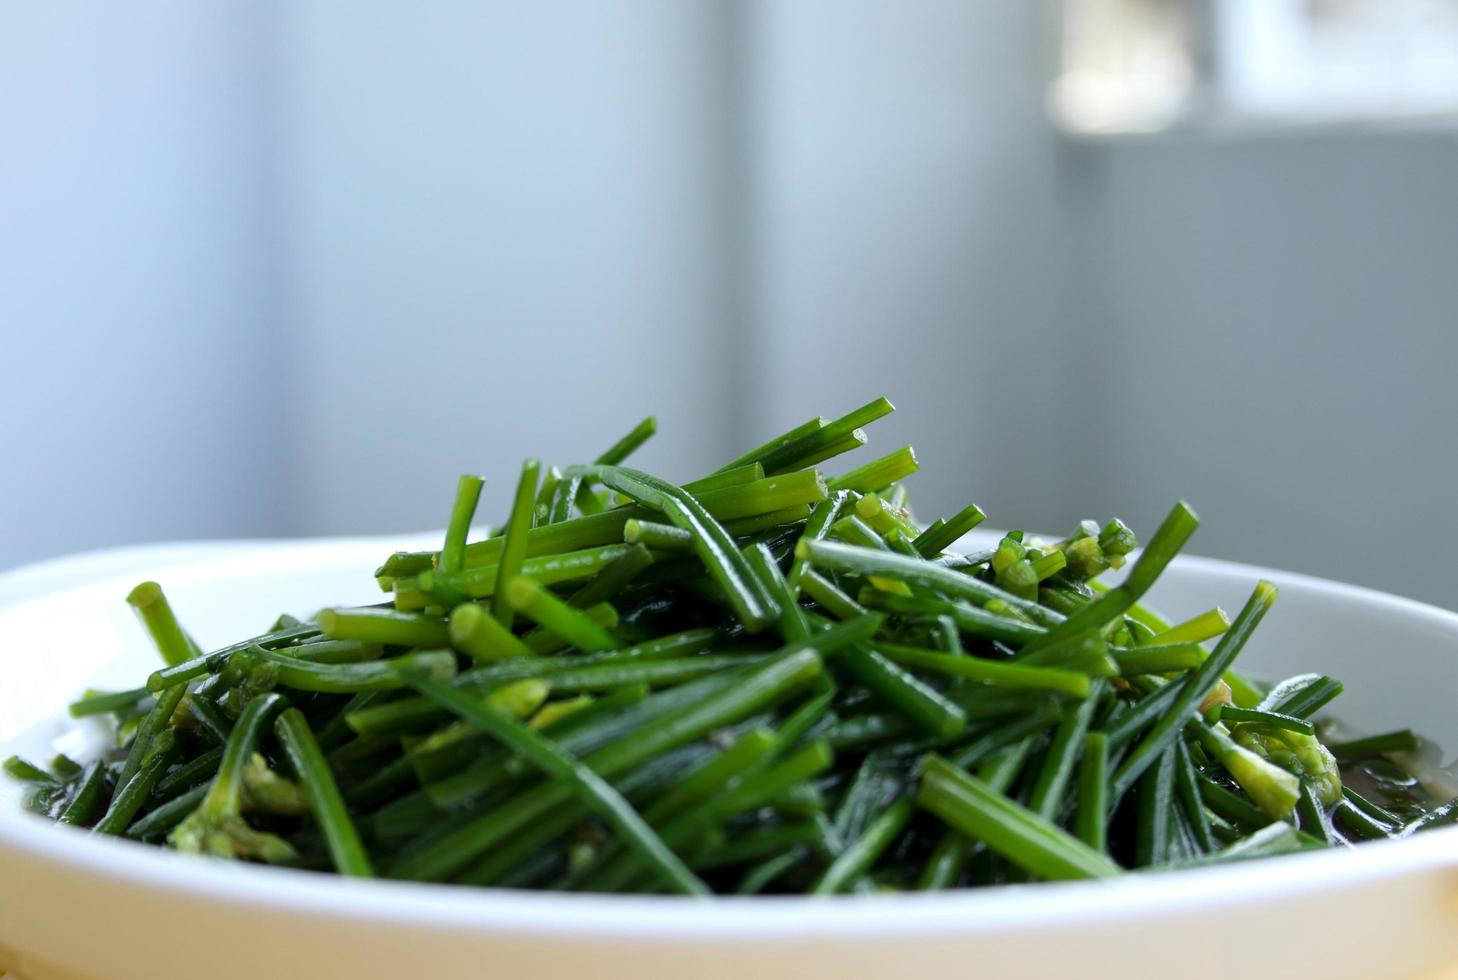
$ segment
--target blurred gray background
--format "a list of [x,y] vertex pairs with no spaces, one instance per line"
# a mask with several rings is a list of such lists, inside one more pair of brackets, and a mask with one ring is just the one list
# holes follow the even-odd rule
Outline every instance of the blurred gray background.
[[1060,56],[1059,6],[1014,0],[535,3],[152,2],[134,5],[0,3],[0,452],[0,569],[80,550],[166,539],[410,531],[443,524],[457,472],[486,474],[488,509],[501,509],[521,457],[582,461],[651,411],[661,430],[638,461],[684,480],[812,414],[837,415],[884,392],[901,410],[869,433],[882,452],[912,440],[926,469],[910,486],[923,519],[978,501],[999,525],[1066,531],[1078,518],[1120,515],[1147,533],[1177,496],[1191,499],[1206,521],[1192,551],[1334,576],[1458,607],[1458,575],[1443,546],[1458,467],[1451,434],[1458,355],[1458,130],[1448,118],[1405,124],[1236,125],[1088,136],[1053,123],[1046,104]]

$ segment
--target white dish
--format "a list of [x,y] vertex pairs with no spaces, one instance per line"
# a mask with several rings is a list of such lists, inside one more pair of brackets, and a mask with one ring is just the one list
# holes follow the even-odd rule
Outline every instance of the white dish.
[[[124,841],[97,839],[19,812],[13,788],[0,788],[0,965],[29,980],[287,976],[580,978],[586,976],[709,980],[991,976],[1091,978],[1256,973],[1344,978],[1416,976],[1458,961],[1458,828],[1356,848],[1100,883],[1038,885],[927,895],[719,900],[545,894],[366,881],[187,857]],[[62,707],[85,686],[134,686],[155,658],[121,597],[146,576],[162,581],[184,621],[205,645],[256,632],[282,610],[303,614],[332,603],[376,601],[368,573],[385,553],[410,541],[394,538],[174,546],[99,553],[0,575],[0,751],[49,758],[55,738],[71,727]],[[1170,568],[1151,601],[1173,615],[1190,615],[1217,603],[1238,608],[1259,576],[1281,585],[1282,597],[1241,660],[1244,667],[1271,677],[1318,668],[1347,682],[1338,713],[1366,731],[1408,725],[1448,746],[1458,745],[1458,614],[1351,586],[1212,560],[1183,557]]]

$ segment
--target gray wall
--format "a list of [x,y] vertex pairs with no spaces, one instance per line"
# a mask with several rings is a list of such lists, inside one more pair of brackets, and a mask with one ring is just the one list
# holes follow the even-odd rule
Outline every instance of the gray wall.
[[1082,208],[1080,247],[1072,258],[1085,296],[1086,363],[1107,385],[1087,406],[1099,437],[1083,443],[1079,459],[1085,496],[1096,513],[1120,512],[1148,528],[1177,496],[1188,496],[1205,519],[1193,550],[1368,584],[1458,607],[1458,574],[1445,545],[1458,471],[1453,425],[1458,409],[1453,370],[1458,361],[1458,280],[1454,266],[1458,232],[1458,133],[1326,133],[1157,139],[1080,147],[1069,191]]
[[441,3],[423,12],[384,5],[149,2],[122,12],[11,3],[0,8],[0,279],[0,413],[9,421],[0,442],[12,478],[0,502],[0,568],[76,550],[155,539],[408,530],[442,523],[457,472],[482,471],[499,505],[526,453],[559,453],[558,463],[592,457],[646,413],[659,412],[663,429],[642,459],[684,480],[698,475],[732,446],[730,289],[732,134],[723,127],[733,74],[720,29],[733,21],[721,6],[641,0],[609,6]]
[[0,399],[0,473],[0,565],[124,541],[268,533],[280,519],[267,491],[280,476],[273,451],[273,394],[259,385],[269,356],[270,304],[266,264],[267,208],[261,196],[261,26],[248,2],[197,4],[179,0],[134,7],[64,4],[0,5]]
[[977,499],[998,524],[1064,530],[1078,517],[1120,514],[1147,530],[1178,495],[1192,499],[1207,521],[1194,549],[1353,579],[1451,605],[1457,580],[1440,545],[1455,468],[1450,443],[1454,231],[1458,146],[1452,133],[1340,132],[1066,142],[1047,129],[1042,104],[1048,62],[1042,4],[940,0],[771,3],[441,4],[405,15],[384,4],[179,4],[157,0],[122,13],[0,5],[0,324],[8,351],[0,366],[7,490],[0,498],[0,567],[88,547],[166,538],[407,530],[441,523],[456,472],[485,471],[489,510],[500,509],[521,456],[542,451],[558,462],[589,456],[649,411],[664,424],[642,462],[682,478],[813,413],[833,414],[885,392],[902,410],[872,432],[881,451],[911,439],[925,462],[913,496],[926,517]]
[[488,510],[501,510],[523,456],[546,453],[546,463],[589,460],[647,413],[661,415],[660,433],[641,458],[686,481],[709,470],[730,440],[729,375],[718,368],[731,341],[725,301],[727,149],[723,129],[726,67],[715,33],[723,18],[713,7],[663,0],[587,5],[563,1],[528,5],[463,3],[433,4],[429,17],[412,7],[323,3],[280,5],[277,99],[289,341],[283,356],[293,369],[290,479],[297,495],[287,530],[300,534],[415,529],[442,524],[458,472],[483,472]]
[[1059,149],[1042,116],[1043,56],[1038,6],[1017,1],[970,4],[950,0],[917,4],[914,18],[897,4],[820,1],[760,5],[755,34],[753,217],[756,433],[816,414],[836,414],[883,392],[900,406],[897,415],[869,433],[881,452],[912,440],[926,469],[913,486],[923,516],[957,509],[974,499],[1007,526],[1068,519],[1061,474],[1067,397],[1061,361],[1070,297],[1060,274]]

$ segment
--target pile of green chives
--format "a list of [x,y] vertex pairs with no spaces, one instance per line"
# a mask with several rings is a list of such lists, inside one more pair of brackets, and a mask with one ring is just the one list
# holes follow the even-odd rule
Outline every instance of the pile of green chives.
[[1400,764],[1419,744],[1408,731],[1325,745],[1312,717],[1342,691],[1338,680],[1308,673],[1266,688],[1236,674],[1232,665],[1277,596],[1264,581],[1232,620],[1220,609],[1171,625],[1139,602],[1198,526],[1192,509],[1178,503],[1116,586],[1098,582],[1136,549],[1135,535],[1117,519],[1045,544],[1016,530],[982,553],[949,550],[985,516],[975,505],[922,527],[911,519],[904,483],[920,465],[909,446],[830,477],[819,467],[866,443],[862,427],[893,410],[880,398],[838,420],[813,419],[688,483],[675,484],[622,464],[655,430],[649,418],[588,466],[524,465],[499,530],[472,536],[483,481],[461,477],[440,551],[393,553],[375,573],[389,600],[375,607],[327,609],[305,622],[284,615],[265,634],[204,653],[177,620],[158,586],[144,582],[128,598],[166,663],[133,691],[87,693],[71,713],[111,719],[115,750],[83,766],[61,755],[45,768],[12,758],[5,771],[31,784],[29,806],[63,823],[190,852],[364,876],[549,890],[710,894],[874,892],[1099,877],[1399,837],[1454,820],[1458,808],[1415,793]]

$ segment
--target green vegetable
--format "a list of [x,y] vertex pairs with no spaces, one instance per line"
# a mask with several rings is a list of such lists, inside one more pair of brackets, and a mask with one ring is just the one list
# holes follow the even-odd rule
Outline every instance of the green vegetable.
[[433,647],[447,646],[450,642],[448,626],[437,617],[376,608],[362,609],[327,609],[318,614],[319,627],[325,636],[338,640],[350,640],[369,643]]
[[466,541],[472,520],[475,513],[484,481],[479,476],[463,475],[459,479],[458,486],[440,557],[440,568],[449,573],[464,569]]
[[336,870],[342,874],[360,877],[373,876],[372,864],[340,794],[333,776],[304,715],[298,709],[288,708],[281,713],[275,723],[275,731],[307,798],[310,810],[324,835]]
[[182,630],[160,585],[149,580],[138,585],[127,595],[127,600],[151,637],[159,653],[167,665],[175,666],[196,657],[200,652],[193,640]]
[[1094,732],[1087,737],[1079,771],[1079,787],[1074,825],[1074,831],[1079,840],[1100,852],[1107,852],[1107,831],[1108,809],[1107,795],[1108,779],[1108,738],[1102,732]]
[[421,675],[410,674],[410,682],[421,692],[445,706],[465,720],[487,732],[575,793],[587,807],[597,812],[612,824],[631,847],[655,869],[670,888],[688,894],[706,894],[709,890],[652,831],[626,800],[589,767],[562,750],[550,739],[484,708],[472,699]]
[[1417,737],[1409,730],[1405,729],[1334,744],[1329,747],[1331,754],[1342,761],[1351,761],[1388,753],[1412,752],[1419,748],[1420,743]]
[[[1260,582],[1245,607],[1212,655],[1193,672],[1168,710],[1125,758],[1113,775],[1113,796],[1118,799],[1178,734],[1187,720],[1187,714],[1207,696],[1224,671],[1230,666],[1259,622],[1275,601],[1276,589],[1267,582]],[[1139,574],[1153,549],[1152,543],[1134,567],[1131,579]],[[1178,508],[1166,526],[1170,526],[1183,515]],[[1112,591],[1088,608],[1093,608],[1116,594]],[[1127,585],[1131,595],[1138,591]]]
[[252,858],[271,863],[288,863],[296,857],[296,849],[281,837],[254,829],[243,818],[243,779],[245,768],[259,744],[272,717],[288,704],[280,694],[266,694],[254,699],[246,706],[230,739],[209,790],[196,809],[170,833],[168,840],[178,850],[224,857]]
[[[1175,625],[1142,603],[1199,523],[1189,506],[1177,504],[1143,549],[1122,521],[1082,522],[1068,539],[1050,545],[1014,529],[983,551],[960,555],[957,541],[987,516],[974,503],[921,527],[908,503],[919,461],[909,446],[827,476],[821,465],[866,443],[865,426],[893,410],[878,398],[832,421],[817,417],[684,484],[622,464],[657,428],[650,416],[589,464],[546,467],[527,459],[513,491],[495,503],[501,533],[468,540],[483,502],[480,477],[459,478],[439,551],[394,552],[374,572],[387,602],[322,610],[312,622],[281,615],[266,632],[204,653],[187,637],[155,582],[127,597],[165,662],[138,688],[80,698],[71,714],[114,724],[115,744],[93,761],[5,762],[32,810],[76,827],[216,857],[411,880],[568,891],[843,895],[1119,875],[1410,835],[1458,821],[1458,803],[1433,800],[1397,765],[1421,742],[1407,729],[1328,745],[1315,715],[1342,691],[1340,682],[1313,672],[1265,688],[1230,670],[1276,596],[1264,582],[1233,621],[1217,607]],[[1121,583],[1099,581],[1138,554]]]
[[513,626],[514,610],[514,599],[509,586],[516,575],[520,574],[527,550],[526,535],[531,527],[534,509],[533,502],[539,480],[540,462],[529,458],[523,464],[512,509],[507,520],[495,583],[496,589],[493,595],[492,616],[508,630]]
[[1116,876],[1122,870],[1112,860],[1055,825],[995,791],[938,755],[924,760],[921,787],[917,796],[918,804],[964,834],[984,840],[990,848],[1028,872],[1050,880]]

